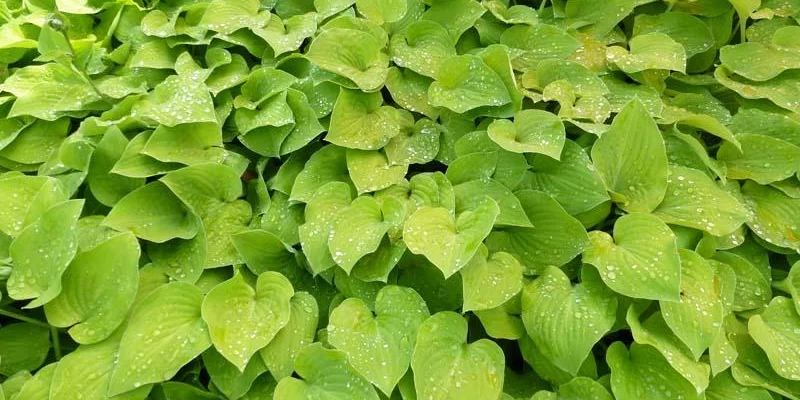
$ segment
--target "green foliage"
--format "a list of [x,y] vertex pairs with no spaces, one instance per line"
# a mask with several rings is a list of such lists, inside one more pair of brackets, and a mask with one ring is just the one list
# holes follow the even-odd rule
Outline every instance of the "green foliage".
[[789,0],[0,0],[0,400],[743,400],[800,399],[800,1]]

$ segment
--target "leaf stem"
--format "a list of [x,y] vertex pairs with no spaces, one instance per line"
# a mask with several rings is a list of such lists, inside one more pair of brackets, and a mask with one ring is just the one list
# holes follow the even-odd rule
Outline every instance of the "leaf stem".
[[46,323],[33,318],[28,317],[18,312],[0,308],[0,315],[15,319],[21,321],[26,322],[48,328],[51,326]]
[[538,13],[544,12],[543,11],[547,3],[547,0],[542,0],[542,1],[539,6]]
[[61,347],[60,346],[59,333],[57,328],[51,326],[50,331],[51,335],[51,339],[54,351],[54,354],[57,361],[61,359],[62,355]]

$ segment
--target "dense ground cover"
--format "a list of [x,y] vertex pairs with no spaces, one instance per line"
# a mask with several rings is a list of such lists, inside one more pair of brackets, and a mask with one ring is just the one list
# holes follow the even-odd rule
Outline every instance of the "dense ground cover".
[[0,400],[274,399],[281,400],[548,400],[741,400],[800,399],[800,2],[793,0],[570,0],[520,2],[496,0],[4,0],[0,10]]

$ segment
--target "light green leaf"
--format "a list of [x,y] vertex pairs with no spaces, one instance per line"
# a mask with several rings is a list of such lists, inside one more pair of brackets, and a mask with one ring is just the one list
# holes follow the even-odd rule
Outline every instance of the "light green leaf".
[[421,20],[430,20],[438,23],[445,28],[454,42],[457,42],[462,34],[475,24],[475,22],[487,11],[479,3],[473,0],[434,0],[430,2],[430,7],[422,16]]
[[306,292],[297,292],[291,299],[291,311],[288,323],[279,331],[268,345],[260,350],[260,355],[273,377],[279,380],[291,375],[294,370],[295,360],[302,348],[313,342],[317,330],[319,317],[319,309],[316,299],[310,294]]
[[380,93],[365,93],[358,91],[342,89],[332,112],[330,126],[325,139],[334,144],[348,148],[368,150],[380,149],[388,143],[390,139],[400,133],[400,128],[397,110],[390,106],[382,106],[383,100]]
[[589,233],[591,248],[583,252],[583,261],[596,266],[604,282],[613,290],[628,297],[658,300],[675,301],[680,300],[681,266],[677,250],[675,236],[668,226],[655,216],[644,214],[628,214],[617,219],[614,226],[613,238],[605,232],[593,231]]
[[345,271],[349,274],[358,260],[364,256],[377,250],[383,237],[389,228],[389,224],[385,220],[380,204],[370,196],[359,196],[350,205],[337,213],[333,220],[332,229],[329,233],[328,246],[333,260]]
[[616,45],[607,49],[607,60],[626,73],[635,73],[650,70],[669,70],[681,72],[685,72],[686,66],[686,53],[683,46],[666,34],[655,32],[636,36],[628,42],[630,51]]
[[346,353],[353,368],[388,396],[406,372],[409,366],[416,341],[416,333],[419,326],[428,318],[429,313],[424,301],[413,289],[390,285],[379,290],[375,303],[375,314],[359,299],[351,298],[344,301],[332,311],[328,328],[328,340],[332,345]]
[[776,77],[787,70],[800,68],[800,57],[795,50],[779,48],[773,45],[755,42],[748,42],[722,47],[720,51],[720,61],[725,68],[741,77],[755,81],[766,81]]
[[614,0],[606,2],[602,4],[594,2],[590,0],[578,0],[565,6],[564,11],[569,25],[577,27],[584,27],[585,31],[595,37],[600,38],[611,32],[614,27],[633,11],[634,7],[643,2],[632,0]]
[[660,312],[653,313],[645,320],[640,322],[639,311],[635,310],[635,305],[628,309],[626,320],[631,329],[635,342],[644,345],[649,345],[655,348],[665,359],[673,369],[689,382],[690,382],[698,393],[703,391],[709,386],[709,376],[711,369],[708,364],[696,360],[690,351],[681,341],[678,337],[674,335],[664,320]]
[[462,212],[456,219],[446,208],[424,206],[415,211],[407,220],[404,227],[403,238],[410,252],[423,255],[441,270],[446,279],[466,265],[476,252],[480,244],[489,233],[500,212],[498,205],[493,200],[486,198],[474,210]]
[[772,291],[769,282],[763,274],[746,258],[731,252],[717,252],[714,256],[714,260],[724,263],[731,267],[735,274],[736,278],[736,283],[734,295],[733,310],[738,311],[757,309],[766,306],[769,301],[772,297]]
[[119,129],[115,127],[108,127],[93,152],[87,176],[89,187],[93,194],[102,204],[112,207],[123,197],[144,184],[144,179],[125,177],[110,172],[122,156],[129,142]]
[[751,317],[748,321],[748,330],[753,339],[764,351],[769,359],[770,364],[777,374],[787,379],[794,380],[800,380],[800,349],[800,316],[789,298],[779,296],[774,298],[761,314]]
[[560,204],[569,214],[574,215],[591,209],[609,200],[609,198],[602,179],[588,155],[579,145],[570,140],[566,140],[559,161],[543,155],[535,155],[529,159],[531,171],[527,172],[521,188],[531,188],[548,194]]
[[335,227],[336,215],[343,209],[349,206],[352,196],[349,185],[342,182],[330,182],[321,187],[308,201],[305,208],[305,223],[299,227],[299,239],[312,272],[318,274],[335,265],[328,247],[328,238]]
[[165,163],[141,153],[152,134],[152,131],[144,131],[132,138],[128,143],[125,149],[118,160],[111,169],[110,173],[124,176],[132,178],[144,178],[163,174],[172,170],[182,167],[182,165],[175,163]]
[[526,335],[524,324],[518,315],[511,314],[505,309],[509,306],[504,305],[496,308],[484,310],[474,310],[473,312],[479,319],[483,327],[491,338],[517,340]]
[[12,237],[17,237],[25,227],[34,222],[51,207],[68,199],[68,195],[58,180],[51,177],[37,176],[31,176],[20,174],[5,174],[0,176],[0,230]]
[[462,113],[479,107],[490,106],[495,107],[510,103],[512,99],[501,77],[484,62],[480,57],[471,55],[461,55],[447,58],[442,63],[436,75],[436,79],[430,86],[428,90],[428,96],[430,104],[437,107],[445,107],[455,112]]
[[392,67],[389,71],[385,84],[393,99],[397,104],[410,111],[420,113],[432,119],[438,118],[439,111],[428,103],[427,90],[432,80],[409,69],[404,69]]
[[590,243],[585,230],[579,221],[567,214],[561,206],[550,196],[541,192],[530,190],[523,190],[516,193],[521,205],[529,220],[535,221],[533,227],[512,227],[494,231],[488,237],[486,242],[488,247],[493,251],[501,251],[510,253],[519,259],[527,271],[537,272],[549,265],[560,266],[565,264],[589,247]]
[[504,356],[500,348],[492,341],[483,338],[467,345],[467,322],[459,315],[452,312],[440,312],[429,318],[420,326],[411,364],[413,370],[417,397],[436,400],[455,399],[474,400],[500,397],[504,374]]
[[57,367],[57,363],[51,363],[42,368],[30,379],[23,384],[20,391],[12,398],[16,400],[48,400],[51,385],[54,373]]
[[[413,22],[404,30],[392,36],[390,42],[390,49],[393,63],[424,76],[435,78],[444,62],[449,58],[456,55],[455,42],[444,27],[438,23],[433,21],[420,20]],[[387,85],[391,82],[391,78],[387,81]]]
[[698,394],[689,382],[670,366],[655,348],[644,345],[632,344],[629,352],[621,342],[615,342],[609,348],[606,354],[606,358],[611,370],[611,386],[614,396],[620,400],[650,399],[655,400],[673,400],[680,397],[686,400],[699,400],[704,398],[702,394]]
[[167,186],[160,182],[152,182],[130,193],[123,198],[111,209],[103,223],[105,225],[120,231],[130,231],[140,238],[154,242],[162,243],[174,238],[190,239],[196,235],[199,228],[197,219],[170,190]]
[[542,271],[542,275],[524,288],[522,296],[522,318],[528,333],[544,356],[557,367],[573,375],[577,373],[586,358],[597,341],[611,329],[616,318],[617,300],[614,294],[603,285],[598,274],[591,269],[582,270],[582,282],[573,287],[564,272],[555,267],[547,267]]
[[190,284],[179,282],[173,282],[161,286],[154,290],[136,306],[129,319],[120,343],[117,363],[111,377],[108,393],[112,396],[133,390],[147,384],[169,380],[183,366],[194,359],[211,346],[208,329],[201,317],[201,306],[203,295],[200,289]]
[[[311,44],[305,56],[312,62],[321,68],[349,79],[355,83],[362,91],[373,91],[381,87],[387,77],[389,56],[381,52],[383,45],[371,34],[356,29],[330,28],[322,31]],[[358,43],[360,46],[351,46],[350,43]]]
[[795,199],[787,196],[782,192],[768,186],[764,186],[748,181],[742,186],[742,193],[745,199],[745,205],[751,212],[751,219],[747,221],[747,225],[757,236],[774,245],[800,251],[800,226],[794,222],[800,220],[800,199]]
[[201,227],[193,238],[187,240],[176,238],[163,243],[150,243],[147,247],[147,253],[152,263],[157,267],[169,275],[169,277],[175,280],[194,283],[198,280],[206,265],[208,249],[208,243],[206,237],[205,229]]
[[259,275],[255,288],[251,287],[240,274],[216,286],[206,295],[202,305],[202,318],[207,323],[211,340],[218,351],[241,371],[244,371],[250,359],[257,351],[266,346],[289,321],[291,311],[290,302],[294,292],[292,285],[284,276],[276,272],[266,272]]
[[517,260],[510,254],[502,252],[495,252],[490,255],[486,246],[481,245],[471,260],[460,271],[462,279],[464,301],[463,310],[466,311],[491,309],[500,306],[520,292],[522,288],[522,278],[523,268]]
[[132,304],[138,287],[138,271],[140,252],[139,245],[132,233],[126,233],[115,236],[76,256],[62,277],[63,288],[59,296],[46,304],[44,309],[49,323],[55,327],[69,328],[70,335],[77,343],[88,344],[99,342],[111,335],[125,319]]
[[162,124],[153,132],[141,152],[162,162],[172,162],[190,165],[208,162],[223,162],[227,156],[227,152],[222,148],[222,131],[216,123],[189,123],[171,127]]
[[229,398],[239,399],[248,392],[255,380],[267,370],[262,360],[257,357],[253,358],[247,365],[244,371],[240,371],[237,367],[232,364],[212,347],[202,354],[202,362],[207,371],[213,385],[217,389]]
[[81,394],[84,399],[91,400],[143,400],[151,389],[151,386],[143,386],[137,389],[113,397],[108,395],[108,389],[111,375],[115,365],[115,359],[120,341],[121,334],[116,334],[106,340],[96,344],[79,346],[76,350],[68,354],[59,361],[55,369],[50,391],[50,400],[73,400],[77,393]]
[[547,155],[559,161],[566,138],[564,125],[556,115],[542,110],[525,110],[516,114],[513,122],[503,119],[493,121],[487,129],[489,137],[502,148],[509,151],[519,153],[538,153]]
[[365,150],[347,149],[346,156],[347,164],[350,176],[357,189],[359,194],[377,191],[398,183],[404,179],[408,169],[408,165],[390,165],[386,155],[383,152],[375,150]]
[[681,12],[666,12],[652,15],[642,14],[636,16],[634,26],[633,35],[635,36],[657,32],[665,34],[683,46],[688,57],[703,53],[710,49],[715,44],[713,33],[709,26],[700,18],[692,14]]
[[356,4],[358,12],[367,18],[379,24],[397,22],[406,14],[407,8],[406,0],[356,0]]
[[656,208],[665,196],[668,172],[666,152],[663,140],[657,126],[641,102],[633,100],[616,116],[609,131],[603,134],[592,147],[591,156],[612,197],[623,209],[629,212],[649,212]]
[[290,201],[309,202],[319,188],[330,182],[337,182],[350,183],[349,173],[347,168],[346,159],[346,149],[333,145],[323,147],[317,151],[311,156],[297,176],[291,189]]
[[379,397],[373,386],[356,371],[347,360],[347,356],[343,351],[325,349],[321,344],[315,343],[302,349],[299,353],[295,362],[295,370],[302,379],[291,377],[284,378],[279,382],[274,392],[274,399],[296,400],[309,399],[352,400],[378,400]]
[[539,62],[549,59],[565,59],[576,51],[580,46],[580,42],[559,27],[549,24],[540,23],[532,26],[522,25],[515,25],[505,30],[500,37],[500,43],[505,45],[512,49],[512,64],[515,70],[524,71],[537,68]]
[[508,226],[531,227],[533,226],[526,214],[518,198],[506,187],[500,183],[492,179],[478,179],[458,184],[453,187],[456,201],[456,213],[461,213],[468,210],[473,210],[483,204],[485,197],[492,198],[498,205],[500,212],[494,224],[500,226]]
[[184,123],[217,122],[213,101],[208,89],[202,81],[196,80],[194,76],[186,75],[171,75],[157,86],[151,92],[132,107],[131,115],[137,117],[150,120],[160,124],[172,127]]
[[70,112],[82,110],[94,103],[101,100],[100,96],[84,78],[68,67],[57,63],[49,63],[41,65],[32,65],[19,69],[0,85],[0,90],[14,94],[16,98],[7,117],[27,115],[45,120],[52,121]]
[[788,178],[800,170],[800,147],[778,138],[756,134],[745,134],[738,137],[741,147],[741,152],[731,144],[723,143],[717,153],[718,160],[725,164],[727,177],[734,179],[751,179],[761,184],[768,184]]
[[664,319],[669,327],[681,341],[687,345],[696,360],[714,340],[721,328],[723,316],[723,306],[720,296],[720,287],[719,278],[715,276],[712,266],[704,259],[695,252],[679,248],[681,271],[680,297],[679,301],[661,300],[660,305]]
[[304,40],[313,35],[317,28],[317,21],[318,15],[311,13],[292,16],[284,21],[279,17],[274,15],[269,19],[269,23],[265,27],[252,29],[254,33],[266,41],[273,50],[276,56],[280,55],[287,52],[297,50],[302,44]]
[[793,70],[787,71],[773,79],[762,82],[754,81],[743,78],[739,78],[733,79],[732,72],[723,66],[719,66],[715,71],[714,76],[719,83],[736,92],[743,97],[747,99],[767,99],[781,107],[794,112],[800,112],[800,74],[800,70]]
[[772,399],[768,391],[762,388],[741,385],[734,379],[728,370],[712,378],[710,385],[705,393],[707,400],[768,400]]
[[200,27],[225,34],[230,34],[240,29],[247,28],[259,28],[266,24],[269,20],[270,14],[266,12],[259,13],[260,4],[260,0],[245,0],[233,2],[222,0],[214,0],[209,3],[198,24]]
[[25,308],[38,307],[53,300],[62,290],[61,278],[77,251],[76,225],[85,201],[81,199],[62,202],[48,209],[38,220],[27,227],[12,241],[9,250],[14,267],[6,284],[6,288],[10,297],[17,300],[34,299]]
[[43,364],[50,350],[50,330],[43,326],[26,322],[21,323],[10,323],[0,327],[0,373],[9,377],[21,371],[37,369]]
[[676,166],[670,169],[666,194],[663,200],[653,212],[665,222],[702,230],[716,236],[724,236],[732,233],[746,221],[746,210],[737,198],[721,188],[703,172],[694,169]]

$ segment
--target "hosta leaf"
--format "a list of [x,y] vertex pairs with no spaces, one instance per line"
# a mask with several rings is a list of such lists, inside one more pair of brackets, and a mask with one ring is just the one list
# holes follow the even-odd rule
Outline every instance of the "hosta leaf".
[[742,385],[735,381],[728,370],[716,376],[712,379],[708,389],[705,393],[707,400],[769,400],[772,398],[766,389]]
[[347,207],[338,212],[334,218],[332,230],[329,232],[328,247],[333,260],[343,269],[349,273],[355,265],[357,261],[364,256],[377,250],[383,237],[389,228],[389,224],[385,220],[380,204],[373,198],[369,196],[359,196]]
[[48,399],[52,381],[57,366],[56,362],[52,364],[49,364],[42,368],[29,380],[25,381],[18,393],[12,398],[22,400],[43,400]]
[[760,308],[766,306],[772,296],[770,284],[764,275],[746,258],[731,252],[718,252],[713,259],[724,263],[731,267],[735,274],[736,278],[736,282],[733,307],[733,311],[740,311]]
[[664,199],[652,213],[668,223],[685,226],[705,231],[716,236],[722,236],[730,234],[745,222],[746,216],[746,210],[739,200],[727,192],[705,174],[698,170],[682,167],[671,167],[669,174],[667,189]]
[[211,348],[202,354],[202,359],[203,363],[207,370],[213,385],[229,398],[240,398],[247,393],[255,380],[267,370],[262,360],[258,357],[253,358],[247,365],[244,371],[240,371],[237,367],[232,364],[213,348]]
[[183,366],[198,356],[212,345],[208,332],[208,328],[201,317],[202,292],[195,286],[180,282],[172,282],[159,287],[137,305],[129,319],[120,343],[117,363],[110,380],[109,395],[115,395],[133,390],[147,384],[169,380]]
[[435,0],[430,3],[431,7],[423,14],[421,19],[434,21],[442,25],[446,29],[453,41],[458,41],[459,37],[475,23],[486,11],[479,3],[473,0]]
[[536,68],[539,62],[549,59],[564,59],[574,53],[580,46],[580,42],[561,28],[548,24],[537,24],[532,26],[522,25],[513,26],[502,33],[500,37],[500,43],[518,51],[512,59],[512,64],[516,70],[524,71]]
[[124,197],[113,207],[102,224],[120,231],[130,231],[138,237],[147,240],[160,243],[176,238],[189,239],[195,236],[199,228],[197,219],[171,191],[167,186],[160,182],[152,182],[130,193]]
[[602,179],[588,155],[581,147],[571,140],[566,140],[559,161],[543,155],[534,156],[530,161],[531,171],[527,172],[522,185],[546,193],[558,202],[571,215],[590,210],[600,204],[609,200],[609,198]]
[[255,28],[260,27],[267,23],[269,19],[269,13],[259,14],[260,1],[256,0],[246,0],[235,2],[230,2],[223,0],[213,0],[208,5],[199,23],[199,26],[225,34],[229,34],[243,28]]
[[644,214],[630,214],[618,218],[614,225],[613,238],[605,232],[593,231],[589,233],[591,247],[582,253],[584,262],[594,265],[598,270],[603,280],[612,290],[629,297],[671,301],[678,301],[681,281],[681,265],[678,255],[675,236],[668,226],[655,216]]
[[110,127],[104,134],[92,155],[87,178],[91,192],[99,201],[105,205],[113,207],[119,200],[132,191],[144,185],[144,179],[126,177],[110,173],[123,154],[129,142],[120,130],[115,127]]
[[50,399],[57,400],[66,400],[74,398],[76,393],[80,393],[84,399],[93,400],[144,400],[151,388],[146,386],[112,397],[108,395],[108,390],[112,372],[115,365],[115,359],[120,341],[121,334],[114,334],[113,336],[99,343],[88,345],[82,345],[59,361],[55,369],[50,390]]
[[57,179],[50,177],[38,177],[23,175],[12,175],[0,175],[0,230],[12,237],[17,236],[26,226],[35,221],[52,206],[69,198],[63,186]]
[[656,208],[666,194],[668,169],[664,143],[658,128],[640,101],[634,100],[626,105],[614,120],[609,131],[602,135],[591,149],[591,156],[611,195],[612,199],[628,212],[649,212]]
[[408,369],[415,343],[417,329],[429,316],[428,310],[423,300],[413,289],[390,285],[385,287],[379,291],[375,301],[375,315],[361,300],[352,298],[345,300],[331,312],[328,328],[328,339],[331,344],[346,353],[355,370],[380,389],[385,394],[389,395]]
[[709,26],[701,19],[694,15],[683,12],[667,12],[659,14],[651,15],[643,14],[636,16],[633,35],[638,35],[659,32],[667,35],[682,45],[688,58],[703,53],[712,47],[715,43],[713,33]]
[[441,127],[434,122],[428,119],[419,119],[412,128],[402,129],[400,134],[392,138],[385,148],[387,158],[390,165],[424,164],[434,160],[440,149],[440,139]]
[[279,331],[268,345],[260,350],[260,355],[273,377],[280,379],[290,376],[294,370],[295,360],[301,349],[313,342],[317,330],[319,317],[319,309],[316,299],[310,294],[306,292],[297,292],[291,299],[291,311],[288,323]]
[[800,147],[789,142],[773,137],[756,134],[745,134],[738,138],[741,145],[741,152],[730,144],[724,142],[717,154],[718,159],[723,162],[727,170],[727,177],[735,179],[751,179],[761,184],[768,184],[788,178],[800,169]]
[[51,347],[49,330],[44,326],[26,322],[6,324],[0,328],[0,359],[2,363],[0,367],[0,373],[9,377],[23,370],[35,370],[43,364]]
[[333,110],[329,129],[325,139],[330,142],[347,148],[369,150],[379,149],[387,144],[388,140],[400,133],[400,127],[396,109],[389,106],[381,106],[383,100],[379,93],[365,93],[357,91],[342,89]]
[[[377,89],[385,82],[388,71],[389,56],[381,52],[382,44],[373,35],[356,29],[332,28],[321,31],[323,32],[315,38],[306,54],[307,58],[322,69],[338,74],[353,81],[359,88],[365,91],[372,91]],[[359,46],[349,46],[348,43],[359,43]]]
[[504,356],[499,346],[486,338],[467,344],[467,322],[459,315],[452,312],[440,312],[427,319],[419,328],[411,364],[414,374],[414,381],[418,398],[442,400],[447,399],[463,399],[467,400],[492,399],[499,397],[501,393],[504,374]]
[[182,75],[174,75],[169,77],[161,83],[151,92],[134,105],[130,115],[151,120],[157,123],[172,127],[183,123],[196,122],[217,122],[216,116],[211,95],[203,83],[195,81],[192,76]]
[[408,170],[408,165],[390,165],[387,155],[379,151],[348,149],[346,155],[347,164],[350,176],[359,193],[372,192],[385,188],[402,181]]
[[444,277],[448,278],[468,263],[477,250],[480,244],[489,233],[500,212],[498,205],[492,199],[485,199],[473,210],[462,212],[456,219],[446,208],[425,206],[420,208],[409,217],[405,224],[403,234],[404,240],[410,251],[415,254],[422,254],[443,272]]
[[579,221],[567,214],[559,204],[549,196],[541,192],[530,190],[517,191],[516,196],[520,201],[521,205],[529,220],[536,221],[533,227],[513,227],[505,228],[492,232],[487,239],[487,246],[494,251],[501,251],[510,253],[519,259],[527,271],[538,271],[549,265],[561,266],[565,264],[589,247],[589,239],[584,228]]
[[544,356],[557,367],[571,374],[576,374],[594,345],[613,325],[616,318],[617,300],[613,292],[604,286],[597,273],[591,269],[584,269],[581,283],[573,287],[564,272],[555,267],[546,267],[539,278],[526,286],[522,295],[522,318],[528,333]]
[[[414,112],[418,112],[423,114],[430,118],[435,119],[439,114],[438,110],[429,104],[427,94],[427,90],[432,80],[409,69],[405,69],[393,67],[389,71],[385,85],[394,100],[405,109]],[[431,75],[435,76],[435,72]]]
[[629,351],[621,342],[615,342],[609,348],[606,354],[606,359],[611,370],[611,386],[614,396],[621,400],[631,400],[644,398],[656,400],[672,400],[679,397],[685,399],[703,399],[702,395],[697,393],[690,383],[671,367],[655,348],[644,345],[632,344]]
[[309,14],[297,15],[290,17],[284,21],[279,17],[274,15],[270,17],[268,24],[261,28],[253,29],[254,33],[266,41],[273,50],[276,56],[287,52],[297,50],[305,39],[313,35],[317,27],[317,15],[310,12]]
[[251,287],[240,274],[216,286],[206,295],[202,305],[202,318],[208,325],[209,334],[214,346],[221,354],[241,371],[244,371],[250,359],[257,351],[266,346],[289,321],[291,312],[290,301],[295,292],[291,284],[282,274],[275,272],[266,272],[259,275],[255,288]]
[[538,153],[547,155],[557,160],[560,158],[566,137],[563,122],[554,114],[539,110],[525,110],[516,114],[513,122],[502,119],[494,121],[488,128],[488,135],[493,141],[506,150],[521,153]]
[[482,106],[500,106],[510,103],[512,99],[501,77],[484,62],[480,57],[471,55],[451,56],[444,60],[436,74],[436,79],[430,86],[428,90],[428,97],[431,105],[438,107],[444,107],[456,112],[462,113]]
[[657,349],[673,369],[694,386],[696,392],[701,392],[708,387],[711,369],[709,365],[701,361],[697,361],[689,350],[671,330],[658,311],[641,321],[637,311],[633,306],[627,311],[626,320],[631,329],[635,342],[644,345],[649,345]]
[[296,400],[314,398],[337,400],[378,400],[379,397],[373,386],[354,369],[347,360],[347,356],[343,351],[325,349],[321,344],[315,343],[304,348],[300,351],[295,362],[295,370],[302,379],[291,377],[282,378],[275,389],[274,396],[277,399]]
[[719,66],[715,71],[714,76],[719,83],[736,92],[746,99],[767,99],[779,106],[791,111],[800,112],[800,96],[796,93],[800,93],[800,70],[793,70],[787,71],[776,77],[770,80],[762,82],[754,81],[743,78],[736,78],[732,76],[732,72],[723,66]]
[[720,297],[720,282],[714,275],[714,270],[708,262],[696,253],[685,249],[680,249],[681,281],[680,288],[681,292],[679,301],[661,300],[660,305],[664,319],[673,332],[687,345],[695,359],[699,358],[706,348],[711,344],[718,333],[722,324],[723,312],[723,306]]
[[34,299],[26,307],[38,307],[53,300],[62,290],[61,277],[77,252],[77,238],[75,232],[76,224],[84,204],[84,200],[70,200],[51,207],[35,222],[23,230],[11,243],[9,251],[14,267],[6,284],[6,288],[10,297],[17,300]]
[[786,70],[800,68],[800,57],[793,51],[789,49],[784,49],[762,43],[750,42],[723,47],[720,51],[720,61],[726,68],[740,76],[755,81],[766,81],[776,77]]
[[227,156],[226,152],[222,147],[222,131],[216,123],[189,123],[171,127],[161,125],[151,135],[141,152],[162,162],[173,162],[191,165],[206,162],[222,162]]
[[634,73],[658,69],[684,72],[686,67],[686,53],[684,47],[669,36],[663,33],[654,32],[635,36],[629,43],[629,51],[617,46],[608,48],[607,59],[614,64],[621,70],[627,73]]
[[41,119],[51,121],[55,120],[66,113],[83,110],[91,104],[103,99],[84,78],[68,67],[57,63],[48,63],[41,65],[32,65],[18,70],[0,85],[1,90],[12,94],[17,97],[7,117],[27,115]]
[[747,223],[751,230],[757,235],[769,243],[797,251],[800,250],[800,226],[793,222],[799,220],[800,206],[800,199],[790,198],[778,190],[767,186],[762,186],[749,181],[742,186],[742,193],[745,197],[746,205],[752,213],[752,217]]
[[483,202],[485,197],[490,197],[496,202],[500,210],[500,213],[495,221],[496,225],[509,226],[531,227],[532,225],[518,199],[510,190],[500,183],[491,179],[478,179],[454,185],[454,191],[456,203],[456,213],[460,213],[468,210],[473,210],[480,206]]
[[[392,36],[390,43],[390,47],[392,55],[392,61],[397,65],[427,77],[435,78],[443,63],[450,57],[456,55],[455,42],[444,27],[437,22],[422,20],[411,23],[404,31]],[[387,83],[391,83],[391,78]]]
[[748,330],[753,339],[765,352],[773,369],[781,376],[787,379],[796,380],[800,379],[800,365],[798,353],[800,338],[800,316],[789,298],[779,296],[774,298],[761,314],[751,317],[748,322]]
[[312,198],[308,200],[305,209],[305,223],[299,227],[299,239],[313,273],[320,273],[335,265],[328,247],[328,238],[335,227],[336,217],[339,211],[349,206],[352,196],[349,185],[342,182],[330,182],[317,190]]
[[291,189],[291,193],[290,200],[296,201],[307,202],[312,198],[317,190],[330,182],[340,182],[347,183],[351,182],[346,162],[346,150],[337,146],[325,146],[317,151],[311,156],[297,176]]
[[490,255],[488,249],[484,246],[479,246],[478,250],[470,261],[461,271],[464,299],[463,311],[482,310],[491,309],[500,306],[522,290],[522,278],[523,268],[520,264],[512,255],[502,252],[497,252]]
[[73,326],[69,330],[70,335],[77,343],[88,344],[99,342],[111,335],[125,319],[132,304],[138,287],[138,271],[140,252],[139,245],[132,233],[126,233],[115,236],[76,256],[62,278],[63,289],[60,295],[45,305],[45,313],[50,324],[60,327]]

